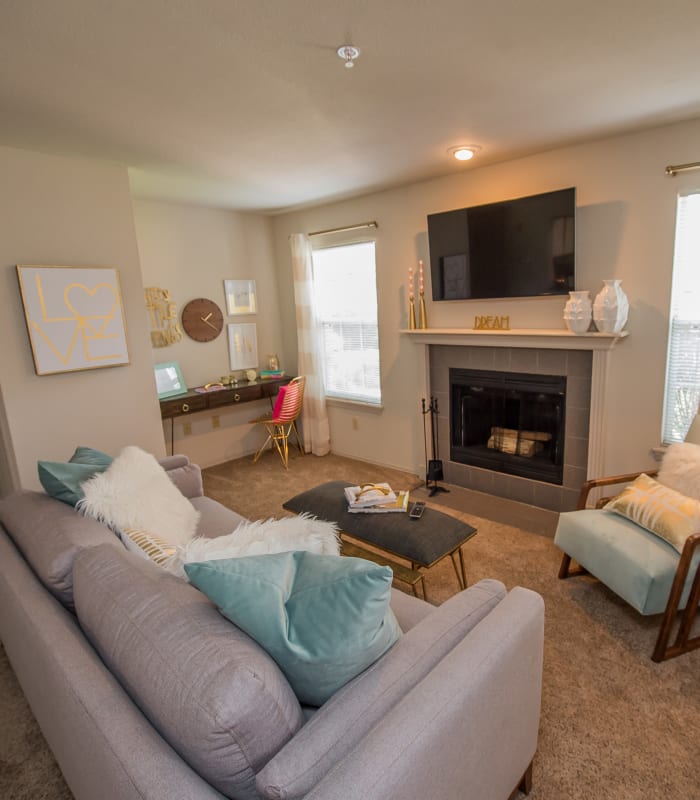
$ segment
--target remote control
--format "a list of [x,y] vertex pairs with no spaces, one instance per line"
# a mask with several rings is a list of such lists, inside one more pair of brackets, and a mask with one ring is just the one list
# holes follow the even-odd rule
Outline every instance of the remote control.
[[411,510],[409,513],[409,519],[420,519],[423,514],[424,510],[426,506],[426,502],[421,501],[414,502]]

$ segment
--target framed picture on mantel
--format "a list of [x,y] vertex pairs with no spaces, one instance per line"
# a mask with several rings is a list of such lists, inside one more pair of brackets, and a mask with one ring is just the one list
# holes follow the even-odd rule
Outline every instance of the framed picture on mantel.
[[248,315],[257,313],[257,308],[256,285],[255,280],[224,280],[225,295],[226,299],[227,311],[229,315]]

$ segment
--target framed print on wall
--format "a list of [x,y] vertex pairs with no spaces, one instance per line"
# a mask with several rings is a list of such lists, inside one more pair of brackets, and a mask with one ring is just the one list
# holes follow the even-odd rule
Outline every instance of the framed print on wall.
[[118,273],[115,268],[17,265],[19,284],[36,373],[42,375],[129,364],[124,315]]
[[256,323],[247,323],[245,324],[228,324],[230,367],[232,371],[257,368],[258,364]]
[[225,295],[228,315],[240,315],[257,314],[257,309],[256,285],[255,280],[224,280]]

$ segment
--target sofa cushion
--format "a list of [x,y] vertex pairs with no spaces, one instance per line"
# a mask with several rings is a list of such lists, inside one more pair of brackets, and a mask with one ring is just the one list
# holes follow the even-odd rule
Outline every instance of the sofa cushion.
[[[664,540],[622,516],[599,509],[584,509],[560,514],[554,543],[639,612],[646,615],[660,613],[665,610],[679,559],[679,553]],[[681,599],[680,609],[685,607],[696,566],[700,561],[699,550],[693,560]]]
[[105,544],[121,549],[119,541],[109,529],[95,520],[83,516],[67,505],[41,492],[22,491],[0,500],[0,521],[45,587],[67,608],[73,610],[73,566],[80,550],[100,544]]
[[163,468],[152,455],[133,445],[123,449],[104,473],[96,475],[82,485],[83,496],[77,507],[87,515],[103,521],[118,530],[129,528],[146,531],[174,545],[185,544],[195,533],[199,515],[191,503],[172,482]]
[[505,596],[505,587],[499,581],[485,580],[451,598],[432,612],[402,637],[386,655],[336,694],[307,723],[291,742],[284,747],[259,774],[256,785],[264,797],[276,800],[304,797],[319,780],[356,747],[365,735],[459,643]]
[[362,559],[297,551],[186,564],[185,570],[191,582],[207,594],[225,616],[256,639],[281,667],[300,701],[309,705],[321,705],[349,680],[378,659],[394,644],[401,632],[389,605],[392,577],[392,570]]
[[40,483],[48,495],[74,507],[83,496],[81,485],[96,474],[105,471],[112,462],[112,458],[108,455],[92,448],[79,446],[68,462],[38,461],[38,474]]
[[245,517],[227,508],[220,503],[206,496],[190,498],[192,505],[199,512],[200,516],[197,528],[197,536],[203,536],[213,538],[231,533],[239,525],[246,521]]
[[604,506],[605,510],[619,514],[629,519],[665,540],[680,553],[687,539],[691,534],[700,531],[700,502],[684,495],[654,480],[643,473],[616,497]]
[[254,786],[255,774],[294,734],[303,723],[301,708],[279,668],[253,640],[222,617],[202,593],[149,562],[122,549],[99,547],[82,553],[75,564],[74,575],[76,609],[81,626],[112,672],[164,738],[202,776],[224,795],[246,800],[258,797]]

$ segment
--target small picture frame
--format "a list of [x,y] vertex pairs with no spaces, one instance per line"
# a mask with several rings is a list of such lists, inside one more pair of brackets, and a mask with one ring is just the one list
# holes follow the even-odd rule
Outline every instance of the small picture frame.
[[246,323],[244,324],[228,324],[228,331],[230,366],[232,371],[258,368],[257,335],[257,327],[255,323]]
[[228,315],[244,315],[257,314],[257,307],[256,284],[255,280],[224,280],[224,287],[227,311]]
[[182,375],[178,362],[162,362],[154,365],[154,372],[158,396],[159,400],[188,393],[188,390]]

